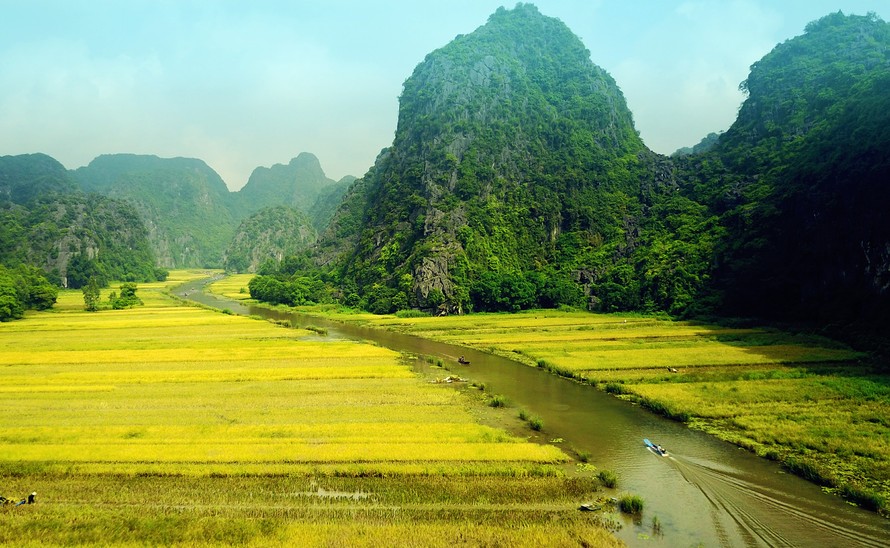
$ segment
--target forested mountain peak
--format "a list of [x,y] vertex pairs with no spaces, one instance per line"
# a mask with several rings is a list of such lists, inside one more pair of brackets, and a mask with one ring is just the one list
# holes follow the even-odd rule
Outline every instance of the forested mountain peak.
[[146,225],[156,255],[162,266],[167,268],[205,266],[221,266],[224,249],[234,233],[237,223],[233,212],[231,195],[221,177],[202,160],[187,158],[161,158],[149,155],[123,154],[100,155],[88,165],[74,171],[74,176],[84,190],[128,201],[136,208]]
[[490,299],[476,291],[493,278],[499,283],[548,270],[547,280],[561,283],[570,277],[582,250],[579,242],[601,243],[623,238],[621,226],[640,184],[641,157],[648,153],[638,135],[621,91],[606,71],[593,64],[585,46],[560,20],[544,16],[531,4],[518,4],[515,9],[498,9],[482,27],[427,55],[404,84],[395,141],[348,195],[321,247],[328,251],[337,244],[347,250],[338,261],[341,273],[376,311],[407,305],[461,310]]
[[219,175],[202,160],[198,159],[178,157],[174,158],[161,158],[157,156],[122,153],[100,155],[87,165],[74,171],[75,176],[85,190],[105,193],[110,190],[116,190],[123,186],[159,186],[163,184],[163,179],[145,178],[140,176],[150,173],[191,173],[190,181],[198,182],[209,191],[219,195],[228,195],[228,189]]
[[724,244],[714,262],[714,281],[722,297],[723,312],[796,320],[859,324],[859,330],[881,331],[874,319],[886,316],[890,307],[890,226],[885,219],[890,204],[890,26],[875,15],[857,16],[836,12],[807,25],[805,33],[778,45],[753,66],[744,86],[749,95],[732,127],[721,137],[713,155],[706,154],[698,159],[701,184],[695,198],[721,212]]
[[70,193],[76,190],[77,186],[64,166],[52,157],[41,153],[0,157],[0,203],[7,202],[18,204],[25,204],[37,198],[47,198],[53,195]]
[[[765,147],[780,148],[784,143],[804,136],[850,96],[853,87],[869,75],[890,67],[890,26],[874,14],[859,16],[835,12],[807,25],[804,34],[785,41],[752,65],[749,76],[739,87],[749,95],[740,109],[738,118],[721,140],[723,149],[737,153],[739,147]],[[770,167],[761,165],[747,165],[748,170]]]
[[[78,288],[91,276],[103,284],[112,278],[149,281],[163,274],[155,268],[155,259],[148,242],[145,227],[129,204],[102,196],[83,194],[74,181],[69,171],[56,160],[43,153],[0,157],[0,265],[17,268],[37,267],[56,284]],[[8,319],[1,312],[0,320]]]
[[237,194],[238,203],[246,213],[252,213],[264,208],[280,205],[295,207],[307,213],[324,189],[336,183],[326,176],[317,157],[311,153],[303,152],[286,164],[276,164],[270,167],[257,167],[251,175],[247,183]]
[[561,119],[581,120],[590,132],[591,145],[614,152],[642,148],[623,96],[611,76],[591,61],[589,52],[577,37],[560,20],[542,15],[532,4],[519,4],[512,10],[498,8],[485,25],[468,35],[460,35],[447,45],[429,54],[405,83],[401,97],[398,128],[394,145],[398,146],[409,140],[451,138],[450,151],[458,157],[486,123],[521,131],[516,137],[523,146],[525,141],[544,140],[564,129],[552,124]]

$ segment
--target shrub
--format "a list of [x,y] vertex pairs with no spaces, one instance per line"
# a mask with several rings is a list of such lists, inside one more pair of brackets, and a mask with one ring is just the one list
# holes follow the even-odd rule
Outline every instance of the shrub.
[[113,309],[120,309],[131,308],[135,306],[143,304],[142,300],[136,295],[137,285],[131,282],[127,282],[119,286],[120,292],[119,296],[113,291],[109,296],[109,300]]

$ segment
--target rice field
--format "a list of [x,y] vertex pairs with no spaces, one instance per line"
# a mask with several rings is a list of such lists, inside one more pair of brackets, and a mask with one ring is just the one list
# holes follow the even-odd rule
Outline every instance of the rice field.
[[577,513],[578,504],[603,495],[593,475],[575,474],[569,457],[553,445],[539,444],[480,419],[482,413],[495,413],[447,385],[430,383],[415,372],[407,357],[369,343],[328,339],[316,333],[181,304],[165,293],[170,287],[205,274],[174,271],[167,282],[140,285],[137,294],[146,305],[124,310],[85,312],[80,291],[63,291],[54,310],[28,314],[25,320],[0,325],[0,494],[11,499],[36,490],[39,503],[17,507],[0,506],[0,544],[35,545],[75,544],[448,546],[456,544],[524,546],[618,545],[598,516]]
[[890,512],[890,377],[872,372],[866,355],[841,344],[818,337],[783,333],[767,328],[733,328],[635,315],[606,315],[577,312],[540,310],[510,314],[478,314],[461,316],[406,318],[391,316],[352,315],[323,311],[328,316],[345,321],[354,321],[491,352],[597,386],[609,392],[737,444],[766,457],[784,462],[793,470],[866,507],[885,513]]
[[255,274],[232,274],[210,284],[208,290],[212,292],[234,300],[243,300],[250,299],[250,293],[248,288],[248,284]]

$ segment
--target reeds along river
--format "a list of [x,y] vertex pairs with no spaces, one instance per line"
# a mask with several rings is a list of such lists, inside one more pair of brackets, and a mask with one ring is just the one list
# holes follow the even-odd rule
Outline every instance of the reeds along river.
[[[190,284],[178,290],[180,295],[191,289],[188,298],[237,313],[257,315],[276,320],[290,320],[294,326],[326,326],[330,337],[346,337],[370,340],[399,351],[442,357],[456,374],[487,385],[489,392],[505,396],[512,404],[542,418],[548,439],[562,438],[560,445],[585,451],[597,468],[615,471],[619,479],[618,491],[639,494],[645,501],[644,515],[637,522],[627,517],[617,535],[630,546],[887,546],[890,538],[890,520],[852,506],[837,497],[823,493],[818,486],[782,471],[779,466],[741,449],[583,385],[553,376],[543,371],[477,351],[400,334],[325,321],[296,314],[251,307],[193,290],[201,284]],[[668,457],[657,456],[643,445],[643,437],[662,445],[670,452]],[[469,367],[458,364],[457,357],[463,355],[472,363]],[[653,516],[660,523],[660,533],[652,529]]]

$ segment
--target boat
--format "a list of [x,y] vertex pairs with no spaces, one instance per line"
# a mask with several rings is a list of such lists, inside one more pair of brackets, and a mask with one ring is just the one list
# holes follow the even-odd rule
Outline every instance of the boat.
[[469,361],[464,358],[464,356],[460,356],[457,361],[461,364],[465,365],[469,365],[470,363]]
[[668,456],[668,452],[661,446],[653,443],[648,439],[643,440],[647,448],[656,454],[664,457]]

